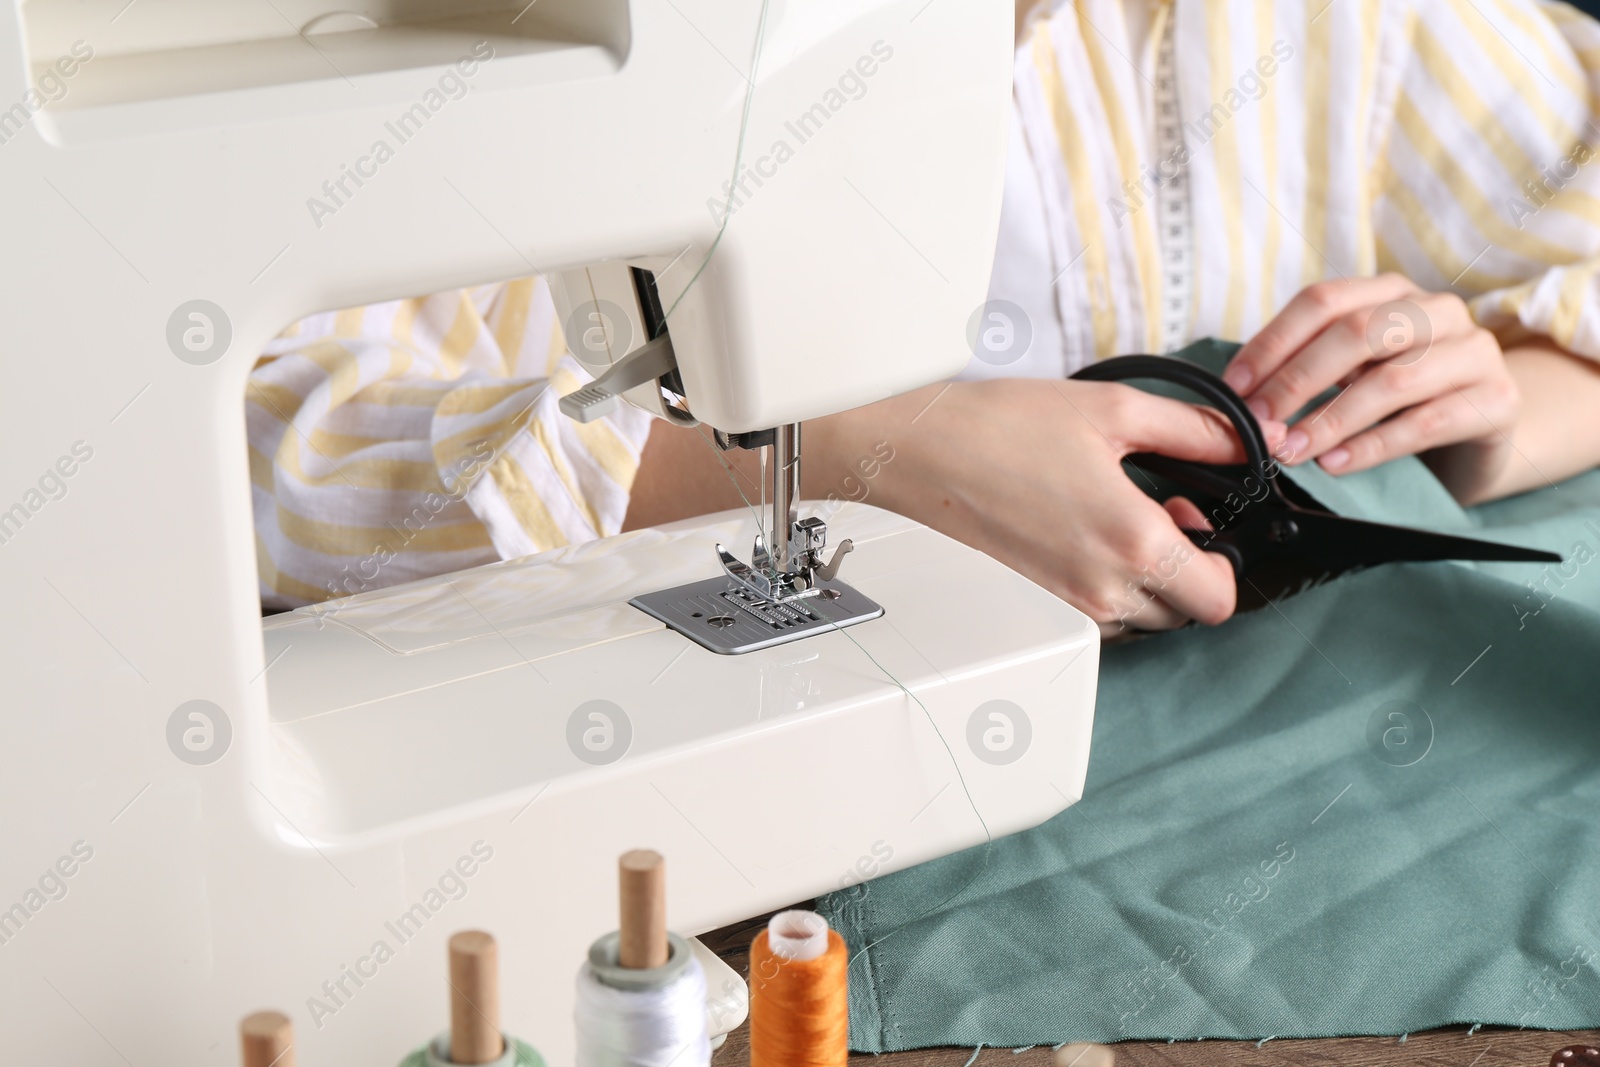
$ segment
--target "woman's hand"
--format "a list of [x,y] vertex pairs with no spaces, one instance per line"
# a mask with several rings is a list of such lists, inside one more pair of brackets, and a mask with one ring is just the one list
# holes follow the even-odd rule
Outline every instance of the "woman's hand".
[[1398,274],[1321,282],[1304,289],[1232,359],[1224,377],[1260,417],[1284,421],[1332,385],[1342,391],[1291,426],[1280,454],[1289,465],[1316,459],[1326,471],[1340,474],[1367,469],[1399,456],[1419,453],[1457,499],[1469,504],[1487,497],[1507,465],[1520,412],[1520,393],[1495,336],[1475,324],[1464,302],[1454,294],[1428,293]]
[[[1214,625],[1227,619],[1235,608],[1235,576],[1226,557],[1196,549],[1178,525],[1202,526],[1197,509],[1180,499],[1164,508],[1131,482],[1120,465],[1123,456],[1144,450],[1207,463],[1243,462],[1243,451],[1227,419],[1214,410],[1154,396],[1122,384],[1026,379],[942,384],[806,425],[806,495],[839,493],[837,472],[858,469],[851,456],[870,457],[892,448],[893,461],[876,465],[863,500],[895,510],[993,556],[1083,610],[1109,634],[1126,629],[1169,630],[1192,620]],[[1271,422],[1264,427],[1272,447],[1282,440],[1287,428]]]

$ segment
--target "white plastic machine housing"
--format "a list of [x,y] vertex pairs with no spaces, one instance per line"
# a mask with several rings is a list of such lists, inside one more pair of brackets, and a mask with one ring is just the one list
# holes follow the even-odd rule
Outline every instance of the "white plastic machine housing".
[[[736,0],[346,1],[30,0],[0,6],[0,187],[6,195],[4,417],[0,419],[0,1031],[20,1062],[233,1064],[239,1017],[270,1006],[291,1014],[300,1064],[393,1064],[445,1023],[445,939],[472,926],[501,938],[505,1024],[559,1064],[570,1063],[572,979],[589,940],[615,925],[615,855],[645,845],[668,855],[671,924],[689,935],[1037,823],[1078,798],[1085,774],[1097,663],[1097,631],[1077,612],[984,556],[897,517],[852,504],[829,516],[832,532],[859,545],[841,575],[885,607],[882,619],[738,658],[711,655],[625,603],[634,593],[716,574],[711,544],[750,545],[754,517],[729,515],[579,546],[262,621],[242,398],[257,352],[285,325],[311,312],[526,275],[621,263],[655,270],[694,415],[726,431],[762,428],[866,403],[950,374],[967,359],[966,323],[984,296],[997,219],[1012,44],[1010,9],[996,0],[770,0],[753,97],[748,92],[760,4]],[[621,758],[602,763],[567,742],[575,713],[594,700],[622,710],[630,737]],[[1008,764],[985,739],[994,700],[1024,711],[1030,735]],[[763,177],[719,228],[742,129],[746,159]],[[195,300],[209,301],[196,345],[174,343]],[[196,700],[213,710],[206,730],[179,712]]]

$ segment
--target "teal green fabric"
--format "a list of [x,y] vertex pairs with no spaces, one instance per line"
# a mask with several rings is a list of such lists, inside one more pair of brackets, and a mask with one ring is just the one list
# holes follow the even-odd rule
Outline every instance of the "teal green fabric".
[[[851,1045],[874,1052],[942,1044],[1016,1046],[1083,1040],[1299,1037],[1402,1033],[1459,1022],[1561,1029],[1600,1026],[1600,561],[1600,474],[1464,512],[1417,460],[1342,479],[1295,467],[1293,479],[1339,514],[1488,537],[1561,552],[1564,564],[1395,564],[1350,574],[1214,628],[1195,628],[1105,648],[1085,799],[1040,827],[825,898],[820,907],[851,945]],[[1232,348],[1212,345],[1194,354],[1214,367]]]

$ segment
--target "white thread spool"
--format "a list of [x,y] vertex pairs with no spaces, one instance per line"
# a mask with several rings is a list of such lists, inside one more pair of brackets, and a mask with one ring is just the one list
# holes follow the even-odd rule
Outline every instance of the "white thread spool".
[[[706,984],[702,969],[682,939],[672,936],[672,953],[666,966],[645,971],[630,971],[625,980],[635,988],[620,988],[608,982],[622,969],[603,962],[595,966],[595,955],[615,953],[615,934],[598,941],[577,977],[577,1004],[575,1012],[577,1038],[576,1067],[709,1067],[711,1051],[706,1022]],[[652,984],[646,977],[666,976],[664,983]]]
[[632,850],[619,858],[619,930],[602,937],[591,946],[588,961],[577,974],[576,1067],[710,1067],[711,1048],[708,1034],[705,973],[684,939],[668,931],[666,923],[664,859],[652,850]]

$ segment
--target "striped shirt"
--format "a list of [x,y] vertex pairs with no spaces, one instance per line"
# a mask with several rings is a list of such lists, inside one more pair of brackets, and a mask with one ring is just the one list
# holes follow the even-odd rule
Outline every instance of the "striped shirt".
[[296,323],[267,348],[248,381],[246,405],[260,584],[264,608],[292,607],[617,533],[652,417],[624,404],[609,418],[581,426],[558,412],[557,399],[589,379],[566,350],[545,283],[537,278],[317,315]]
[[[1549,336],[1571,351],[1599,359],[1600,131],[1588,104],[1600,66],[1600,25],[1565,4],[1500,0],[1053,0],[1031,14],[1016,54],[1006,195],[990,297],[1015,302],[1031,321],[1031,344],[1017,360],[974,362],[967,377],[1063,376],[1096,359],[1206,336],[1248,339],[1304,286],[1319,280],[1400,271],[1425,289],[1460,293],[1480,322],[1510,341],[1520,331]],[[565,349],[544,282],[524,281],[314,316],[296,324],[270,346],[250,379],[247,408],[263,605],[293,606],[612,534],[619,530],[651,419],[624,404],[608,419],[583,427],[561,416],[554,400],[585,379]],[[1181,174],[1193,226],[1175,232],[1160,219],[1158,183]],[[1161,92],[1158,54],[1172,35],[1172,92]],[[1176,241],[1187,249],[1188,276],[1170,274]]]
[[[1110,354],[1159,350],[1162,296],[1177,281],[1162,270],[1168,242],[1188,238],[1192,270],[1185,340],[1209,336],[1243,340],[1254,334],[1304,286],[1320,280],[1398,271],[1429,291],[1453,291],[1467,300],[1478,322],[1508,338],[1520,331],[1549,336],[1574,353],[1600,358],[1600,166],[1600,130],[1589,104],[1600,68],[1600,25],[1565,4],[1515,0],[1076,0],[1042,5],[1026,23],[1015,60],[1012,147],[1000,245],[990,296],[1016,302],[1031,319],[1035,343],[1022,360],[1002,365],[974,363],[970,376],[1060,376]],[[1166,32],[1173,33],[1180,144],[1175,152],[1158,148],[1157,51]],[[1192,225],[1186,235],[1167,232],[1156,209],[1158,183],[1180,172],[1187,178]]]

